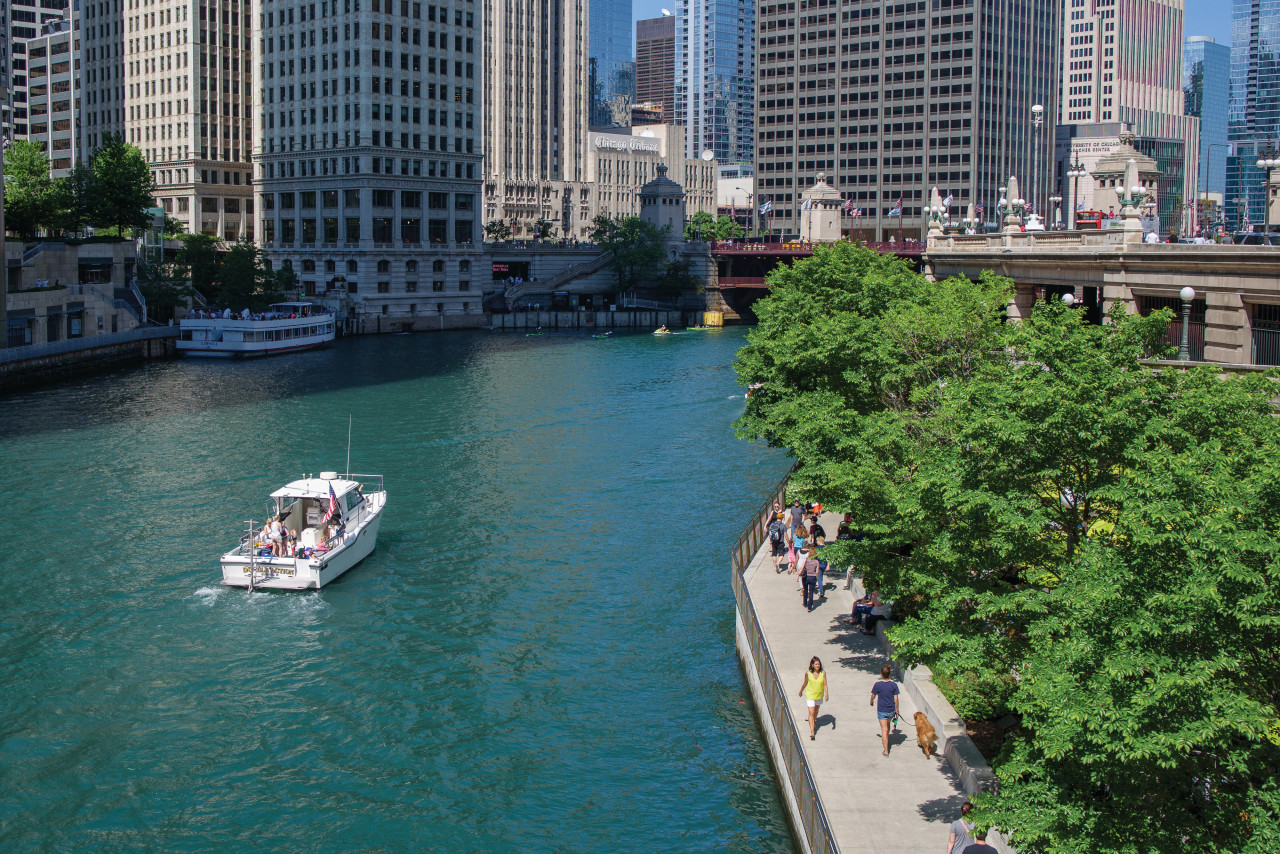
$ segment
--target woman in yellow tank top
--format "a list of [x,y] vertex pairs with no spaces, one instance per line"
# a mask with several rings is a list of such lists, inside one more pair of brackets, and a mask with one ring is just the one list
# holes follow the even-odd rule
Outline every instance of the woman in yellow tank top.
[[817,725],[816,721],[818,712],[822,702],[829,700],[825,671],[819,658],[815,655],[811,660],[799,696],[805,698],[807,706],[811,741],[815,739]]

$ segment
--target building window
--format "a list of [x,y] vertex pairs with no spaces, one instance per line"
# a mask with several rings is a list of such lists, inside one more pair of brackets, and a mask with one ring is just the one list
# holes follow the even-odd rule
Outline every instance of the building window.
[[377,291],[381,294],[385,294],[390,292],[390,283],[387,281],[379,281],[377,284]]
[[432,285],[432,292],[444,292],[444,282],[440,280],[433,280]]

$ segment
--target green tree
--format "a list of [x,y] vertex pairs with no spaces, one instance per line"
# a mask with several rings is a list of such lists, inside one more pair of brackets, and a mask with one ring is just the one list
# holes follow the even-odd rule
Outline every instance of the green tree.
[[591,240],[612,255],[610,264],[616,275],[618,283],[615,292],[633,290],[648,276],[659,269],[665,256],[665,247],[669,234],[669,228],[660,228],[638,217],[633,216],[612,218],[601,213],[593,221],[589,234]]
[[285,290],[296,285],[297,278],[289,268],[274,272],[267,268],[264,253],[248,239],[240,239],[226,252],[218,267],[215,280],[211,285],[216,303],[232,309],[248,308],[252,311],[260,311],[283,298]]
[[218,269],[220,262],[217,246],[218,242],[214,236],[195,232],[184,239],[182,249],[178,252],[177,261],[188,270],[192,287],[207,299],[214,300],[218,294],[213,285],[218,276]]
[[704,289],[704,282],[690,271],[690,267],[688,263],[678,260],[667,263],[657,281],[657,289],[659,293],[668,296],[676,296],[686,293],[701,293]]
[[727,215],[716,217],[705,211],[698,211],[693,214],[686,223],[684,234],[686,240],[693,240],[698,239],[723,241],[741,237],[746,233],[741,225]]
[[503,220],[499,219],[494,219],[485,223],[483,229],[486,239],[492,242],[501,242],[507,240],[511,234],[510,226]]
[[22,140],[13,142],[4,155],[4,205],[6,230],[15,232],[25,239],[33,238],[41,228],[50,226],[56,209],[56,192],[50,174],[49,160],[40,144]]
[[55,212],[52,219],[52,227],[59,232],[80,232],[90,223],[96,190],[96,179],[91,169],[86,164],[76,163],[67,177],[55,182]]
[[996,277],[928,283],[901,263],[846,244],[820,248],[812,258],[773,273],[771,294],[754,306],[760,322],[737,360],[741,381],[761,383],[738,426],[742,435],[789,448],[802,462],[794,482],[798,495],[853,511],[865,541],[832,545],[833,558],[851,560],[895,600],[894,645],[903,663],[925,662],[993,716],[1011,713],[1018,722],[994,766],[1002,788],[978,799],[980,822],[1013,828],[1024,852],[1275,851],[1280,837],[1280,798],[1274,778],[1280,763],[1280,665],[1273,653],[1280,638],[1280,548],[1276,534],[1280,495],[1273,379],[1255,374],[1224,380],[1215,369],[1155,372],[1141,366],[1144,350],[1160,341],[1170,316],[1128,317],[1117,302],[1105,327],[1093,326],[1059,303],[1039,307],[1022,323],[1003,322],[1008,283]]
[[126,143],[121,135],[106,134],[103,146],[94,153],[90,165],[94,178],[94,192],[92,210],[92,219],[95,225],[117,229],[122,236],[126,229],[136,229],[148,227],[152,221],[146,209],[155,207],[153,178],[148,165],[139,149]]
[[136,282],[147,303],[148,314],[151,319],[162,322],[174,317],[175,309],[186,306],[192,291],[189,269],[180,263],[169,261],[157,263],[139,263],[137,271]]
[[534,236],[536,241],[542,242],[550,239],[553,232],[554,224],[547,220],[539,218],[534,224]]

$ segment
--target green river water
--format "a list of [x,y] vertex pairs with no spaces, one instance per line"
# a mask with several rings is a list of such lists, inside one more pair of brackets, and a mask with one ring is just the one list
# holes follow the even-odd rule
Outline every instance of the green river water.
[[[792,851],[792,846],[735,654],[727,549],[788,462],[780,453],[733,438],[731,426],[744,404],[730,364],[745,334],[727,330],[666,337],[467,333],[350,338],[322,351],[243,363],[183,361],[150,364],[0,399],[0,506],[8,507],[0,607],[0,851]],[[389,501],[374,554],[318,594],[253,593],[221,588],[217,556],[236,542],[248,518],[262,519],[267,493],[302,474],[345,468],[348,413],[353,417],[351,471],[385,475]]]

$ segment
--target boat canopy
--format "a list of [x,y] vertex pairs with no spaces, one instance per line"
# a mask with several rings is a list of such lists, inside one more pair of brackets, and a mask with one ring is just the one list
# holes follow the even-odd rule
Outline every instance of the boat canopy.
[[346,494],[355,490],[360,485],[356,481],[334,478],[307,478],[294,481],[270,494],[272,498],[292,498],[301,499],[310,498],[327,500],[331,485],[336,496],[340,499]]
[[269,311],[274,313],[304,317],[327,313],[323,306],[308,302],[284,302],[269,305]]

